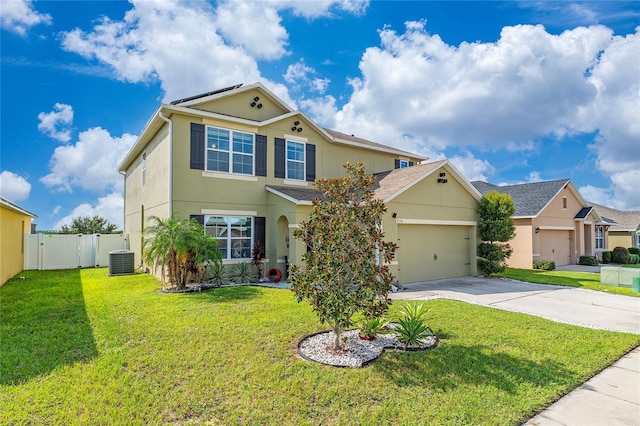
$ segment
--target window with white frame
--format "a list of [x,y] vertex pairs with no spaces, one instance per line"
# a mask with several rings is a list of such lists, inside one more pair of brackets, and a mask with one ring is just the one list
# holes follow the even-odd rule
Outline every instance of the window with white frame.
[[305,180],[305,143],[287,140],[286,145],[286,179],[297,180]]
[[409,161],[405,160],[400,160],[399,163],[399,168],[405,168],[409,167]]
[[636,247],[640,248],[640,234],[636,234]]
[[253,175],[254,171],[254,134],[208,126],[206,128],[206,170],[211,171],[249,175]]
[[238,216],[223,216],[205,215],[204,219],[205,231],[207,235],[214,236],[219,242],[223,260],[251,259],[251,249],[253,244],[252,237],[253,221],[252,217]]
[[601,225],[596,227],[595,239],[596,249],[604,249],[604,229]]

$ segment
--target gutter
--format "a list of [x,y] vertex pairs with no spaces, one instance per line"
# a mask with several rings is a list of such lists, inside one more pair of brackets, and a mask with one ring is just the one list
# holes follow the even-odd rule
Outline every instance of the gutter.
[[173,135],[172,122],[169,118],[164,116],[161,109],[158,112],[158,117],[162,120],[168,123],[169,127],[169,148],[168,183],[168,218],[171,218],[173,215],[173,187],[172,183],[173,167]]

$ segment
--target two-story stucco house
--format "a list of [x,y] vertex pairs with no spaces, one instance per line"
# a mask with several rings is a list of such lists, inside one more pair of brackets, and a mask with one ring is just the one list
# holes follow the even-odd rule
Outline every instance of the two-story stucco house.
[[264,242],[267,268],[285,269],[285,261],[299,262],[306,248],[293,238],[293,230],[307,215],[317,194],[313,187],[315,178],[344,176],[344,162],[363,162],[368,173],[377,174],[376,196],[386,202],[388,211],[382,222],[386,238],[399,244],[396,260],[389,266],[402,283],[475,274],[477,204],[481,195],[447,160],[424,164],[426,157],[321,127],[302,112],[293,110],[263,85],[257,84],[239,85],[159,106],[119,168],[125,179],[125,229],[138,264],[141,258],[142,231],[150,214],[166,218],[173,212],[196,219],[205,226],[204,231],[219,238],[225,264],[250,260],[252,247],[259,240]]
[[516,228],[515,236],[509,243],[514,252],[507,262],[508,266],[519,268],[531,269],[534,260],[553,260],[557,266],[576,264],[579,257],[585,255],[594,256],[606,233],[609,224],[600,217],[597,211],[586,202],[569,179],[557,180],[504,186],[500,186],[478,181],[471,182],[483,195],[491,191],[510,195],[516,205],[513,220]]

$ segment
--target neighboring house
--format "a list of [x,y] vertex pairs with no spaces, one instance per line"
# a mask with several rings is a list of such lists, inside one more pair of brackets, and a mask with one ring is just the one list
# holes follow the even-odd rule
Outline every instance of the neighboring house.
[[240,85],[159,106],[118,169],[125,175],[125,213],[124,228],[139,264],[141,256],[142,230],[150,214],[165,218],[172,212],[196,219],[205,226],[205,231],[219,239],[225,264],[250,260],[252,246],[260,239],[265,244],[267,269],[276,267],[285,272],[287,262],[299,262],[307,247],[293,238],[293,231],[312,209],[312,201],[319,195],[312,186],[315,178],[344,176],[343,163],[362,161],[368,173],[377,174],[376,195],[387,203],[388,211],[382,220],[386,239],[399,243],[396,260],[389,266],[402,283],[476,274],[475,259],[477,208],[480,195],[448,161],[419,164],[425,157],[321,127],[303,113],[293,110],[260,83],[244,86]]
[[23,209],[5,198],[0,197],[0,286],[4,284],[10,278],[23,271],[24,267],[25,234],[30,234],[32,230],[32,220],[38,216]]
[[640,248],[640,210],[630,211],[622,211],[614,209],[594,203],[590,203],[598,212],[604,218],[615,223],[610,226],[608,232],[608,239],[606,249],[611,250],[616,247],[623,247],[627,248],[634,247]]
[[582,197],[569,179],[502,186],[498,186],[479,181],[471,182],[482,195],[492,191],[510,195],[515,205],[515,212],[513,218],[516,229],[515,237],[509,242],[514,252],[507,262],[510,267],[531,269],[534,260],[552,260],[559,266],[577,263],[579,256],[596,254],[596,230],[601,229],[606,240],[606,223],[599,215]]

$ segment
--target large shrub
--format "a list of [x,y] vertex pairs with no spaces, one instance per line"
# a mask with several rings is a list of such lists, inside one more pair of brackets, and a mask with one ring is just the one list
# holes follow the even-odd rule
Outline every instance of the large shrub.
[[579,259],[578,264],[581,265],[596,266],[599,264],[594,256],[580,256]]
[[533,262],[533,269],[543,270],[547,270],[550,271],[555,270],[555,262],[551,260],[537,260]]
[[387,266],[393,259],[397,244],[385,241],[381,228],[382,214],[387,210],[382,200],[375,199],[371,189],[377,178],[365,173],[364,167],[359,161],[356,165],[345,164],[346,176],[341,178],[315,180],[315,187],[324,193],[324,198],[315,200],[309,216],[294,232],[294,236],[310,248],[302,257],[303,265],[291,265],[290,280],[298,302],[307,300],[322,322],[327,322],[335,334],[334,349],[340,349],[342,344],[341,332],[352,324],[353,315],[359,312],[370,318],[383,314],[389,305],[387,297],[393,278]]
[[615,247],[612,252],[612,260],[611,258],[612,263],[617,264],[627,264],[628,262],[629,256],[629,252],[627,248],[621,247]]
[[640,255],[640,248],[634,247],[630,247],[629,249],[628,247],[629,254],[633,254]]
[[515,233],[515,226],[511,217],[515,211],[515,206],[511,197],[507,194],[501,194],[495,191],[486,194],[481,200],[478,209],[479,220],[478,229],[481,242],[478,247],[478,268],[483,274],[490,275],[503,271],[506,266],[506,260],[512,254],[512,250],[506,242],[512,239]]
[[628,264],[636,264],[640,263],[640,255],[636,254],[629,254]]
[[486,275],[490,275],[503,272],[506,267],[504,260],[511,254],[511,250],[508,244],[502,245],[494,243],[483,242],[478,245],[478,267],[481,272]]

